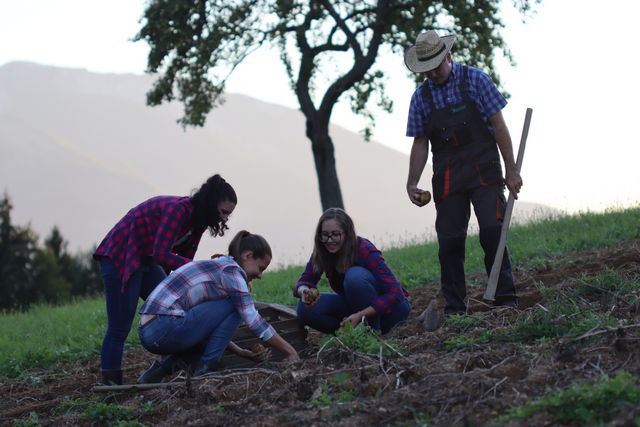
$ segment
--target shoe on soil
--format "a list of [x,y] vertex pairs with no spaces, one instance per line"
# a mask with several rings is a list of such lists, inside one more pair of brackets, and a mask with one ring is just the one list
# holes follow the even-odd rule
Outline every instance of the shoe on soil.
[[139,378],[137,383],[141,384],[160,383],[164,377],[170,374],[169,370],[166,369],[159,361],[155,360],[149,369],[147,369]]
[[510,298],[500,299],[496,298],[493,305],[496,307],[511,307],[516,308],[517,306],[517,300],[514,298]]
[[104,385],[122,385],[122,372],[121,368],[116,370],[101,370],[102,376],[102,381]]
[[425,330],[429,332],[432,332],[436,330],[441,326],[442,322],[442,316],[436,305],[436,300],[431,300],[429,303],[427,308],[418,318]]
[[207,374],[217,372],[220,368],[220,362],[213,360],[204,362],[200,362],[196,365],[194,370],[193,377],[198,377],[203,376]]

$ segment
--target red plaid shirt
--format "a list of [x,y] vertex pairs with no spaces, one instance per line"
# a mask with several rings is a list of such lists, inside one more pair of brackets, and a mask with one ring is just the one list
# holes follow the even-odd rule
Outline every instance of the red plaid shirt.
[[168,270],[174,270],[191,261],[194,256],[204,230],[193,230],[191,218],[193,210],[193,206],[190,197],[166,196],[156,196],[131,209],[109,232],[98,247],[93,256],[97,260],[103,257],[109,257],[120,273],[120,278],[124,287],[133,273],[145,263],[156,263]]
[[[403,301],[409,294],[395,277],[383,258],[382,254],[368,239],[357,237],[357,249],[355,265],[363,267],[369,270],[378,282],[382,284],[384,291],[377,298],[372,301],[371,305],[378,313],[387,314],[391,313],[393,306]],[[314,273],[312,259],[310,259],[305,269],[297,283],[294,291],[294,295],[299,298],[298,287],[304,285],[311,288],[316,287],[322,275]],[[337,294],[344,295],[344,274],[340,274],[336,272],[331,272],[326,274],[328,280],[331,287]]]

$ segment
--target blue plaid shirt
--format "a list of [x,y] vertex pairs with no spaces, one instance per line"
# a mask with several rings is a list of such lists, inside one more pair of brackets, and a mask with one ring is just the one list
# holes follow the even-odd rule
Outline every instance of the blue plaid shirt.
[[201,260],[192,262],[181,267],[168,276],[153,290],[140,310],[140,314],[152,314],[182,316],[191,308],[201,303],[228,297],[236,308],[242,319],[254,334],[264,340],[271,338],[275,333],[274,328],[260,316],[254,305],[248,286],[246,274],[233,258],[228,256],[224,256],[211,260]]
[[[428,84],[432,94],[436,109],[440,109],[462,102],[462,96],[460,92],[460,83],[463,76],[462,65],[453,62],[451,74],[447,82],[440,87],[427,79],[416,89],[412,97],[409,110],[406,136],[411,137],[425,136],[424,131],[431,112],[428,101],[423,97],[423,85]],[[504,108],[507,102],[503,95],[499,92],[492,80],[487,74],[476,68],[468,67],[468,95],[476,104],[485,122],[492,133],[492,129],[488,122],[488,118]]]

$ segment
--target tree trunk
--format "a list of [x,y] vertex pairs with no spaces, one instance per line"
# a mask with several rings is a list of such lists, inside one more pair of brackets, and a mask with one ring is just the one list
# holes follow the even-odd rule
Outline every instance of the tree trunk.
[[344,206],[336,168],[333,143],[329,135],[328,126],[328,122],[320,124],[307,120],[307,135],[311,142],[318,181],[321,203],[323,211],[329,208],[335,207],[344,209]]

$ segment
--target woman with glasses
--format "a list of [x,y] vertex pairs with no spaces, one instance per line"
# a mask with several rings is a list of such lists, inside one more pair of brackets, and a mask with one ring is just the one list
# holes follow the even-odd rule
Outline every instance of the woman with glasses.
[[[354,327],[364,320],[370,326],[383,334],[387,332],[394,326],[406,320],[411,310],[411,306],[407,298],[408,294],[387,265],[380,251],[368,240],[356,235],[355,228],[352,220],[344,210],[337,208],[330,208],[323,213],[316,228],[313,253],[294,290],[294,296],[300,299],[297,309],[298,318],[305,324],[321,332],[332,333],[348,322]],[[316,287],[324,272],[334,293],[318,293]]]

